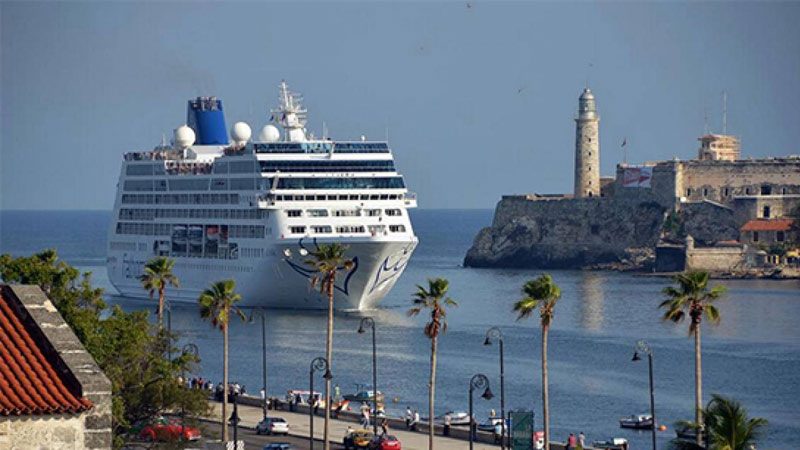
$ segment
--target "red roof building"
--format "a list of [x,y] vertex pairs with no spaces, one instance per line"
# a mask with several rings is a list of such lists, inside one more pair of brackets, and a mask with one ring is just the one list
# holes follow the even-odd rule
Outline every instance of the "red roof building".
[[50,301],[37,286],[14,286],[0,285],[0,449],[7,443],[13,448],[24,441],[26,448],[109,448],[111,444],[111,387],[110,383]]
[[744,243],[756,245],[764,245],[783,244],[789,241],[793,241],[792,236],[794,219],[788,218],[782,218],[778,219],[754,219],[747,222],[740,228],[740,240]]
[[763,232],[772,231],[788,231],[792,228],[793,219],[780,218],[782,219],[758,219],[750,220],[741,227],[740,231],[744,232],[753,231],[759,231]]

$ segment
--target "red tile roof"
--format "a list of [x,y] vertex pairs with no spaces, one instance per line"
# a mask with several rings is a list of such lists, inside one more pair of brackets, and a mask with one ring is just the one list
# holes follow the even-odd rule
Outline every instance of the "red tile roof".
[[49,350],[49,343],[38,333],[32,333],[21,319],[18,315],[16,304],[11,304],[17,300],[9,298],[8,291],[0,290],[0,416],[76,413],[92,408],[92,402],[81,396],[78,388],[70,388],[54,365],[52,359],[44,355],[53,353]]
[[793,219],[755,219],[749,221],[742,226],[741,231],[789,231],[794,221]]

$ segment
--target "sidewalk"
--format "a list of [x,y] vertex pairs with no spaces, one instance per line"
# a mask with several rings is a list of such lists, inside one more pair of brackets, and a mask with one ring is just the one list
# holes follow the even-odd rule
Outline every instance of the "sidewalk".
[[[295,412],[269,410],[267,414],[284,418],[290,423],[290,435],[307,438],[309,434],[309,415]],[[390,428],[389,433],[394,435],[401,441],[403,450],[428,450],[428,434],[408,431],[394,428]],[[261,408],[252,406],[240,405],[238,407],[238,413],[241,420],[239,426],[252,428],[262,419],[263,415]],[[360,428],[357,423],[338,419],[331,419],[330,426],[330,441],[340,446],[349,425],[355,429]],[[435,438],[437,450],[462,450],[468,446],[468,440],[456,439],[437,435]],[[315,439],[323,440],[324,417],[316,416],[314,420],[314,435]],[[221,410],[221,403],[210,401],[213,411],[211,419],[218,421]],[[474,450],[498,450],[500,446],[474,442]],[[232,411],[232,405],[229,404],[229,416]]]

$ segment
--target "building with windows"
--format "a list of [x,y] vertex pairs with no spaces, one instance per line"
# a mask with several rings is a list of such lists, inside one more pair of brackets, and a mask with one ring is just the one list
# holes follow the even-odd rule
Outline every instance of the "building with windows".
[[38,286],[0,285],[0,449],[49,449],[56,450],[109,449],[112,441],[111,384],[50,301]]

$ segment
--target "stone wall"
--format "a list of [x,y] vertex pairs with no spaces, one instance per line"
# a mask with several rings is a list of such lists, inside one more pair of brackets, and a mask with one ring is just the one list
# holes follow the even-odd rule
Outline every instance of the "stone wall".
[[0,450],[81,450],[88,448],[84,438],[85,434],[85,413],[76,415],[25,416],[21,417],[15,416],[4,417],[0,422]]
[[745,249],[741,246],[734,246],[732,247],[712,247],[690,248],[686,250],[686,270],[699,270],[722,273],[744,269],[744,257]]
[[[704,199],[727,204],[737,196],[772,195],[793,195],[800,194],[800,158],[772,158],[770,159],[727,161],[705,161],[693,160],[680,162],[681,170],[680,190],[678,192],[689,201],[698,201]],[[762,187],[767,190],[762,193]]]
[[533,200],[522,196],[505,197],[498,203],[492,226],[481,230],[465,258],[464,265],[475,267],[525,267],[574,268],[622,261],[626,256],[626,248],[653,248],[658,240],[666,209],[644,192],[640,201],[619,200],[614,198],[583,198],[577,199],[561,198]]

